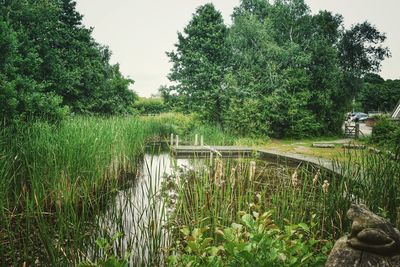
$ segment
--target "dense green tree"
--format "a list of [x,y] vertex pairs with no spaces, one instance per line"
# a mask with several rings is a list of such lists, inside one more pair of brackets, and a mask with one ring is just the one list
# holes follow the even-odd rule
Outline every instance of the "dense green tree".
[[227,65],[228,50],[226,44],[227,29],[223,21],[221,13],[217,11],[212,4],[207,4],[198,8],[192,19],[185,28],[183,33],[178,33],[178,43],[175,45],[177,50],[167,54],[173,64],[169,77],[171,81],[179,82],[175,89],[179,95],[183,97],[190,111],[198,112],[209,121],[220,122],[222,113],[224,106],[224,90],[223,83]]
[[355,99],[360,93],[363,84],[362,77],[369,72],[376,72],[380,70],[381,63],[385,58],[390,56],[390,53],[387,47],[382,46],[382,43],[386,40],[386,36],[368,22],[364,22],[352,26],[350,29],[343,32],[338,43],[338,55],[343,74],[342,87],[348,89],[342,94],[343,103],[347,103],[351,100]]
[[[315,16],[311,16],[307,7],[300,0],[287,4],[281,1],[271,4],[265,1],[245,1],[234,13],[234,22],[230,30],[229,41],[233,51],[234,64],[231,77],[235,77],[235,86],[231,86],[236,93],[234,98],[240,98],[243,102],[245,97],[261,99],[265,98],[264,104],[260,105],[264,123],[270,125],[270,134],[275,136],[302,135],[312,135],[318,133],[328,132],[335,128],[340,128],[342,116],[335,120],[336,110],[334,106],[333,96],[339,87],[337,81],[339,70],[338,61],[336,57],[335,42],[338,36],[338,28],[341,22],[341,17],[333,15],[328,12],[322,12]],[[286,110],[292,109],[291,114],[295,105],[301,108],[298,113],[307,114],[308,122],[314,122],[314,127],[302,127],[293,119],[286,120],[284,113],[280,105],[273,105],[282,95],[283,91],[287,97],[280,100],[290,99],[296,103],[291,107],[287,105]],[[263,12],[256,12],[255,7],[262,5]],[[296,129],[300,127],[303,133]],[[282,93],[274,94],[277,90]],[[254,2],[250,6],[249,2]]]
[[91,29],[85,28],[82,24],[82,15],[77,12],[75,0],[36,0],[8,1],[2,0],[0,4],[0,70],[0,115],[7,122],[39,118],[50,120],[59,120],[70,111],[77,113],[92,114],[115,114],[127,112],[129,106],[134,99],[134,94],[129,90],[129,86],[133,81],[126,79],[121,75],[117,66],[113,66],[109,64],[110,54],[107,48],[101,46],[95,42],[91,35]]
[[[179,35],[178,52],[170,54],[174,65],[170,79],[178,82],[175,93],[175,99],[183,99],[182,106],[187,105],[192,110],[205,112],[201,109],[193,109],[193,107],[214,106],[218,102],[223,103],[222,113],[213,109],[214,116],[212,120],[221,123],[226,128],[243,135],[268,134],[279,137],[286,136],[307,136],[337,133],[341,131],[344,115],[360,88],[365,73],[378,70],[383,59],[390,55],[388,49],[382,46],[386,36],[367,22],[355,25],[348,30],[344,29],[342,16],[324,10],[313,15],[303,0],[242,0],[239,6],[235,8],[233,15],[233,23],[225,37],[225,45],[221,35],[212,34],[215,27],[208,27],[210,35],[219,37],[218,41],[201,38],[199,32],[204,32],[205,26],[195,34]],[[210,68],[200,59],[211,51],[215,54],[217,49],[222,53],[229,52],[228,61],[213,61],[224,72],[219,72],[218,87],[209,86],[203,87]],[[202,42],[213,47],[206,52],[201,49]],[[185,30],[196,28],[191,21]],[[200,20],[200,14],[196,13],[192,21]],[[211,77],[218,72],[210,71]],[[193,88],[208,88],[199,91]],[[201,97],[195,95],[201,91]],[[196,70],[203,75],[198,76]],[[219,88],[214,91],[209,88]],[[242,121],[243,127],[238,127]]]
[[[61,105],[63,99],[53,92],[46,90],[47,82],[37,76],[40,71],[40,67],[46,63],[40,56],[38,43],[42,38],[36,34],[34,37],[32,32],[38,32],[37,24],[42,23],[52,16],[52,11],[56,8],[55,4],[39,2],[35,5],[31,5],[28,1],[6,1],[0,5],[1,50],[5,52],[0,54],[1,60],[0,74],[1,78],[0,91],[1,118],[6,124],[23,119],[28,119],[38,117],[42,117],[51,120],[58,120],[64,116],[67,112],[68,108]],[[49,7],[49,12],[46,14],[46,7]],[[30,38],[29,33],[33,38]]]
[[15,88],[15,84],[12,80],[7,77],[14,74],[13,61],[17,54],[17,41],[15,32],[11,29],[6,21],[0,19],[0,114],[9,114],[10,118],[14,115],[18,104],[17,93]]
[[362,75],[372,71],[376,71],[380,70],[381,62],[387,57],[391,55],[387,47],[383,47],[382,44],[386,39],[385,35],[377,30],[374,26],[367,22],[361,23],[353,26],[348,30],[343,33],[338,45],[339,57],[342,67],[347,75],[350,75],[356,77],[361,77]]
[[395,107],[400,99],[400,80],[385,80],[378,75],[373,73],[368,73],[363,79],[364,82],[356,100],[360,102],[362,108],[365,112],[372,111],[392,112]]

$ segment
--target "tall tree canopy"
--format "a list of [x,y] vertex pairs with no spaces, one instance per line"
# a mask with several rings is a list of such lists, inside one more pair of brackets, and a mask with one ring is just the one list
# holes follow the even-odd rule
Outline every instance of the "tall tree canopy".
[[239,6],[235,8],[233,15],[233,24],[226,30],[219,15],[211,24],[207,23],[198,23],[198,21],[210,21],[207,10],[213,14],[220,14],[210,5],[200,7],[185,30],[186,35],[178,35],[177,52],[168,53],[174,65],[169,78],[178,83],[175,98],[179,98],[190,110],[205,114],[209,111],[219,115],[211,118],[226,128],[243,135],[305,136],[335,133],[340,131],[344,115],[352,100],[360,89],[362,78],[367,72],[379,70],[381,62],[384,58],[390,55],[388,49],[382,46],[385,36],[368,22],[355,25],[348,30],[344,29],[342,16],[325,10],[313,15],[303,0],[242,0]]
[[371,111],[392,112],[395,107],[400,99],[400,80],[385,80],[378,75],[373,73],[368,73],[363,79],[363,84],[359,93],[356,99],[358,100],[361,105],[362,109],[366,112]]
[[227,28],[224,23],[221,13],[217,11],[212,4],[207,4],[198,8],[192,19],[185,28],[183,33],[179,33],[175,51],[167,53],[173,65],[169,76],[170,80],[180,82],[174,89],[184,98],[190,111],[198,111],[208,120],[217,122],[221,120],[222,109],[224,108],[224,94],[223,81],[227,66],[228,49],[226,44]]
[[69,112],[88,114],[115,114],[127,112],[129,104],[134,100],[135,96],[128,88],[132,80],[126,79],[122,76],[117,65],[109,65],[110,51],[106,48],[95,42],[91,35],[91,29],[85,28],[82,24],[82,15],[77,12],[75,0],[28,0],[14,1],[0,0],[0,115],[7,123],[13,121],[39,118],[53,120],[59,120]]

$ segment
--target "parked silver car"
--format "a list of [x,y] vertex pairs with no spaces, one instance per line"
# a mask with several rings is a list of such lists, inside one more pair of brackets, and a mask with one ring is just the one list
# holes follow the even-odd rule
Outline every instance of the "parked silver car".
[[365,113],[359,112],[354,112],[356,113],[352,113],[351,120],[352,121],[358,122],[362,122],[366,121],[369,117],[369,115]]

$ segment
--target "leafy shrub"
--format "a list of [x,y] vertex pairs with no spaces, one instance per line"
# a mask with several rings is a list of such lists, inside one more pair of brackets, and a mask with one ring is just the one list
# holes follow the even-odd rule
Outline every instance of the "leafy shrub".
[[161,98],[141,98],[133,104],[133,109],[135,110],[140,114],[158,114],[167,111],[167,106],[166,106]]
[[188,227],[182,228],[183,240],[177,242],[172,254],[168,259],[169,266],[322,266],[326,260],[331,244],[317,240],[312,237],[310,227],[305,224],[288,225],[281,229],[275,225],[271,218],[272,212],[266,212],[261,215],[255,212],[252,215],[248,214],[243,215],[239,223],[234,223],[229,227],[225,227],[221,229],[214,229],[221,239],[215,240],[207,235],[210,229],[206,228],[196,228],[190,231]]
[[249,136],[253,137],[262,136],[266,136],[268,133],[268,126],[263,116],[263,107],[262,102],[256,99],[246,99],[244,102],[234,101],[230,106],[227,113],[224,116],[224,123],[227,129],[238,135],[243,136]]
[[392,134],[396,129],[396,124],[388,118],[383,116],[378,118],[376,123],[372,131],[372,141],[377,143],[381,143],[390,139]]
[[296,137],[300,138],[305,137],[312,137],[321,134],[324,125],[316,119],[318,118],[307,108],[307,103],[310,99],[310,95],[306,93],[299,93],[295,95],[291,95],[287,91],[282,89],[274,92],[265,99],[265,117],[269,124],[272,136],[280,138],[283,137]]
[[379,117],[372,131],[371,141],[374,143],[379,145],[396,153],[398,157],[400,154],[400,123],[392,120],[386,117]]

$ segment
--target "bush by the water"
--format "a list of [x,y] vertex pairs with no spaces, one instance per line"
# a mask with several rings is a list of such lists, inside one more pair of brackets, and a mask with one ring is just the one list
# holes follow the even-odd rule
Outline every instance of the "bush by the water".
[[399,157],[400,155],[400,122],[391,119],[387,117],[379,117],[377,121],[372,130],[371,142],[389,150],[394,153]]
[[[281,228],[274,223],[270,212],[259,213],[254,211],[253,214],[243,214],[238,222],[232,223],[230,227],[221,227],[216,229],[200,228],[196,228],[192,230],[188,227],[184,227],[180,229],[181,237],[176,243],[168,259],[168,265],[173,266],[271,266],[322,266],[325,262],[328,254],[332,246],[331,242],[315,239],[312,234],[308,225],[303,223],[297,224],[287,225]],[[216,243],[207,232],[214,231],[217,233]]]

